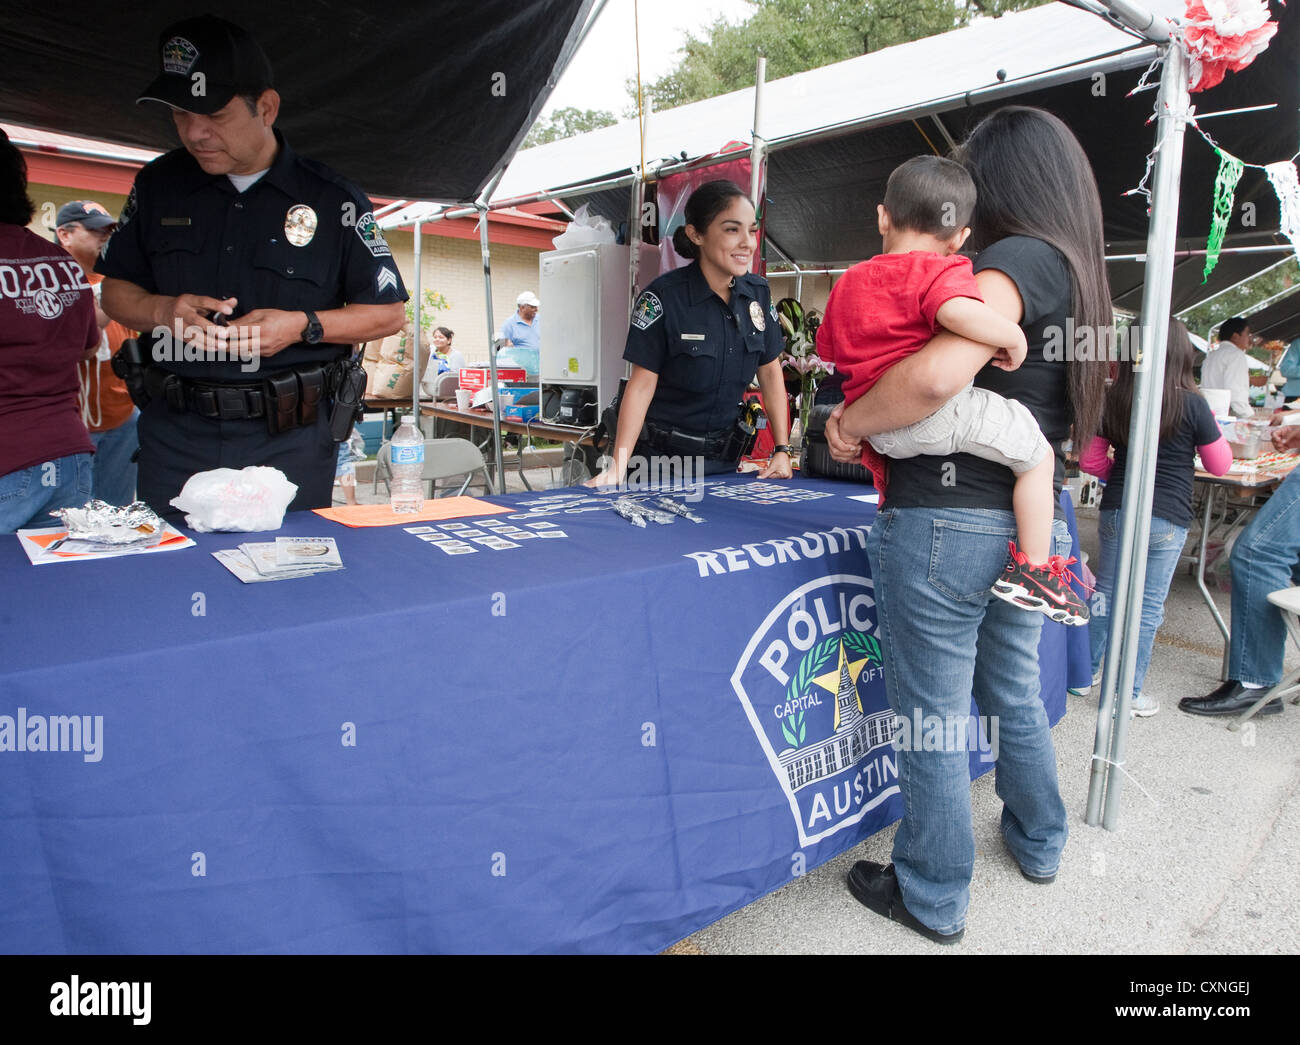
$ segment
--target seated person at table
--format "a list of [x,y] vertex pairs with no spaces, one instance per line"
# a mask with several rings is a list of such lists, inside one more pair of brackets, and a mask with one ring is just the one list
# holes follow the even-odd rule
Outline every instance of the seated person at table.
[[[1282,678],[1287,631],[1279,609],[1266,600],[1269,593],[1300,583],[1300,468],[1287,477],[1236,540],[1231,553],[1232,603],[1228,680],[1205,696],[1183,698],[1178,709],[1190,714],[1206,716],[1232,715],[1248,709]],[[1300,452],[1300,424],[1274,428],[1271,441],[1278,452]],[[1258,714],[1276,714],[1283,711],[1280,696],[1263,705]]]
[[[1146,718],[1159,712],[1158,701],[1142,691],[1157,631],[1163,619],[1164,604],[1192,522],[1192,494],[1197,452],[1206,470],[1218,476],[1227,472],[1232,460],[1231,450],[1220,431],[1210,407],[1192,381],[1195,351],[1185,326],[1176,319],[1170,320],[1144,589],[1130,711],[1134,715]],[[1119,541],[1120,515],[1128,461],[1128,439],[1134,379],[1133,361],[1120,362],[1115,382],[1108,392],[1100,433],[1080,457],[1080,469],[1107,482],[1100,506],[1099,533],[1101,547],[1094,610],[1090,621],[1091,669],[1096,679],[1107,647]],[[1107,454],[1113,445],[1115,450],[1113,462]]]
[[[974,183],[960,164],[937,156],[921,156],[901,164],[889,177],[883,205],[877,207],[884,252],[849,269],[832,290],[817,337],[818,353],[845,374],[844,391],[846,407],[867,392],[893,364],[921,349],[941,328],[990,347],[993,365],[1015,371],[1025,359],[1028,344],[1020,327],[983,303],[969,259],[955,255],[971,232],[968,223],[977,198]],[[1017,475],[1012,498],[1019,541],[1010,543],[1011,561],[991,591],[1000,598],[1069,625],[1086,624],[1088,608],[1070,588],[1063,560],[1049,554],[1055,500],[1053,486],[1055,457],[1030,411],[1020,403],[970,384],[936,412],[916,424],[870,437],[861,457],[884,497],[887,479],[885,457],[900,458],[967,453],[1008,466]]]

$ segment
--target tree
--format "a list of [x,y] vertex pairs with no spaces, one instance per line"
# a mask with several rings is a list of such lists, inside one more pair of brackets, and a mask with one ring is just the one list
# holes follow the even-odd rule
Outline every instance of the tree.
[[[1177,315],[1191,331],[1208,339],[1212,331],[1224,320],[1241,314],[1249,308],[1286,289],[1300,283],[1300,264],[1293,258],[1260,274],[1242,285],[1216,298],[1207,304],[1189,310]],[[1255,349],[1252,354],[1267,361],[1267,353]]]
[[[888,47],[966,26],[975,16],[999,16],[1003,13],[1041,5],[1045,0],[754,0],[755,11],[745,22],[733,26],[721,18],[712,24],[702,39],[688,34],[681,59],[672,71],[646,86],[658,111],[753,86],[756,56],[766,56],[768,79],[777,79]],[[636,86],[629,80],[628,88],[635,114]]]
[[570,137],[616,123],[618,118],[612,112],[604,110],[581,110],[574,107],[566,107],[555,110],[547,117],[541,118],[532,126],[521,147],[527,148]]

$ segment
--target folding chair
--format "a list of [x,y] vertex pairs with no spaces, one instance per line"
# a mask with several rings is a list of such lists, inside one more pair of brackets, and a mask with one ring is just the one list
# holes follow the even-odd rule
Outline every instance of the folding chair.
[[[425,439],[423,472],[420,480],[429,482],[429,497],[434,498],[437,480],[464,475],[464,480],[455,495],[462,495],[473,481],[475,472],[482,472],[482,484],[486,493],[492,493],[486,463],[480,450],[470,440],[453,438]],[[385,441],[377,454],[374,481],[372,492],[377,492],[378,482],[382,479],[387,490],[391,491],[391,441]]]
[[[1234,731],[1238,730],[1268,702],[1275,698],[1283,698],[1295,692],[1296,696],[1291,699],[1292,704],[1300,703],[1300,668],[1286,674],[1275,686],[1261,692],[1259,699],[1237,719],[1230,723],[1229,728]],[[1266,597],[1281,613],[1291,640],[1300,648],[1300,587],[1288,587],[1271,593]]]

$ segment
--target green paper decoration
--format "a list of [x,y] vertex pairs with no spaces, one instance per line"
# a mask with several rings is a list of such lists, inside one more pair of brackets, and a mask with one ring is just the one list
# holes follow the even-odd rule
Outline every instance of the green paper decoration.
[[1220,158],[1220,165],[1216,176],[1212,223],[1207,242],[1207,251],[1202,283],[1204,285],[1217,264],[1228,224],[1232,214],[1236,187],[1244,169],[1242,161],[1216,147],[1216,152]]

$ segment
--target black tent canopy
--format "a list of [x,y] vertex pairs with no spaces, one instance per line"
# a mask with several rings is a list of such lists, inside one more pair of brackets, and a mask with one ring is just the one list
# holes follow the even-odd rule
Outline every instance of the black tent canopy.
[[[1079,138],[1094,167],[1102,199],[1108,255],[1126,258],[1110,264],[1115,305],[1136,312],[1142,299],[1148,219],[1146,198],[1123,193],[1139,184],[1155,140],[1155,90],[1129,97],[1156,53],[1147,41],[1112,30],[1092,51],[1064,54],[1074,37],[1094,37],[1102,20],[1058,3],[878,52],[765,85],[763,113],[781,126],[760,128],[768,142],[766,234],[782,255],[807,270],[842,267],[880,251],[874,213],[892,169],[907,158],[961,140],[984,115],[1008,103],[1038,106],[1059,115]],[[1275,108],[1206,118],[1204,128],[1230,153],[1258,165],[1292,157],[1300,140],[1300,3],[1272,7],[1280,31],[1250,67],[1191,99],[1199,114],[1214,114],[1275,103]],[[528,187],[560,188],[574,180],[540,181],[552,169],[590,183],[629,172],[628,136],[609,128],[521,153],[503,181],[503,195]],[[730,138],[745,138],[753,91],[650,115],[653,144],[647,158],[705,155]],[[1191,127],[1186,133],[1176,245],[1180,252],[1205,251],[1219,157]],[[1247,168],[1237,188],[1236,205],[1224,247],[1285,247],[1276,197],[1262,170]],[[1177,258],[1171,310],[1185,309],[1286,257],[1282,248],[1251,253],[1225,253],[1206,284],[1201,284],[1204,256],[1183,253]],[[620,189],[563,196],[571,207],[589,199],[594,210],[618,223],[628,214],[628,194]],[[862,98],[854,114],[828,127],[826,112],[840,95]],[[717,128],[705,151],[695,130],[705,120]],[[1104,93],[1097,92],[1098,74],[1105,71]],[[1181,12],[1182,4],[1163,4],[1169,12]],[[1022,75],[1001,82],[1008,68]],[[889,93],[887,105],[874,104],[880,94]]]
[[[272,63],[283,106],[277,125],[299,153],[330,165],[372,195],[451,201],[474,200],[514,151],[535,119],[573,51],[594,0],[424,0],[378,4],[324,0],[229,0],[213,12],[244,26],[259,40]],[[162,105],[134,105],[137,94],[157,73],[159,33],[167,25],[205,10],[148,0],[115,10],[84,0],[59,0],[50,4],[0,4],[0,63],[6,84],[0,95],[0,121],[116,143],[166,151],[178,145],[172,123]]]
[[1281,340],[1288,343],[1300,337],[1300,286],[1296,286],[1288,293],[1278,297],[1263,308],[1247,315],[1253,333],[1257,334],[1266,340]]

